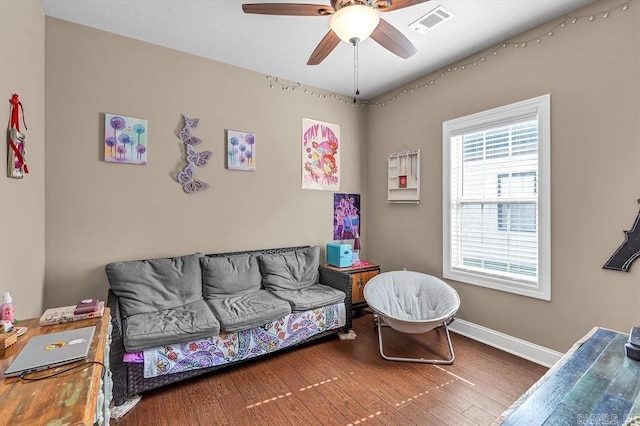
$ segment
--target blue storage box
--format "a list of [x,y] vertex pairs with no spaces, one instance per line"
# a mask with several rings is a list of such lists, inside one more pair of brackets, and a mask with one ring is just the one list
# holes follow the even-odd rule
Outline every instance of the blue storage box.
[[351,244],[345,244],[333,242],[326,244],[326,262],[331,265],[339,267],[348,267],[352,266],[352,258],[353,252]]

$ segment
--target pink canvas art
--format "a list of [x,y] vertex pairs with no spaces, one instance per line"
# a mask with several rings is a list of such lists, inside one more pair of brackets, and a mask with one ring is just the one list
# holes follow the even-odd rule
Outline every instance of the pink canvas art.
[[340,158],[339,154],[340,142],[340,129],[338,125],[318,121],[304,118],[302,122],[302,189],[335,191],[339,190],[340,172]]

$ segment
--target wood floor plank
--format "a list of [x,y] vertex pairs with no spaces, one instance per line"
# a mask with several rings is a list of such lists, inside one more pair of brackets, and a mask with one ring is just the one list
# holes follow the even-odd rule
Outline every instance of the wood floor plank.
[[144,396],[146,397],[145,404],[140,404],[127,415],[128,419],[130,425],[142,426],[150,424],[168,426],[169,424],[165,413],[164,406],[161,402],[163,393],[157,392],[151,392]]
[[509,406],[495,401],[489,394],[485,393],[481,387],[477,388],[472,388],[463,383],[451,383],[450,389],[457,397],[462,398],[468,401],[479,408],[484,410],[497,417]]
[[[313,375],[309,376],[314,383],[311,388],[304,391],[309,398],[316,394],[321,395],[331,403],[332,407],[348,419],[358,419],[368,416],[370,413],[360,400],[361,393],[352,393],[348,392],[341,386],[340,371],[333,368],[324,361],[319,361],[311,368],[307,367],[306,372]],[[333,380],[327,383],[327,379]],[[337,376],[337,380],[332,379]]]
[[367,418],[366,422],[367,426],[372,425],[370,424],[383,426],[392,425],[400,425],[407,426],[416,424],[403,415],[401,411],[396,407],[390,405],[384,401],[380,400],[367,406],[371,414]]
[[[406,393],[400,392],[395,392],[395,390],[405,387],[404,383],[396,377],[394,377],[395,382],[383,387],[378,385],[385,385],[385,382],[380,382],[373,384],[365,379],[376,373],[366,366],[353,363],[337,364],[318,355],[316,365],[324,371],[330,371],[338,377],[337,386],[344,391],[345,395],[358,395],[358,401],[365,406],[376,400],[383,399],[393,402],[406,397]],[[349,368],[339,368],[343,365]],[[367,386],[362,386],[363,381]]]
[[[231,425],[253,425],[266,424],[261,422],[259,418],[255,416],[253,411],[245,410],[246,402],[242,396],[238,393],[234,394],[228,394],[218,398],[220,404],[224,407],[224,411]],[[188,425],[188,423],[183,422],[182,425]],[[126,419],[126,415],[123,419]]]
[[[308,359],[303,356],[294,356],[293,352],[287,354],[287,361],[280,360],[281,357],[270,357],[267,361],[274,374],[278,376],[282,382],[287,384],[289,390],[292,394],[290,398],[293,398],[292,406],[294,407],[295,419],[302,415],[308,415],[296,424],[330,424],[339,420],[340,418],[340,422],[346,424],[349,418],[337,416],[330,401],[323,396],[316,393],[310,393],[300,389],[305,389],[309,386],[313,387],[314,382],[305,378],[301,373],[309,364]],[[290,401],[288,397],[285,402]],[[274,361],[278,358],[278,362]]]
[[490,425],[497,417],[474,405],[471,406],[471,407],[463,412],[463,415],[474,423],[478,425]]
[[[265,389],[263,384],[268,385],[267,381],[261,374],[261,367],[259,362],[253,362],[251,368],[242,369],[235,379],[238,392],[243,396],[246,404],[244,410],[249,411],[247,407],[252,406],[251,412],[255,417],[269,419],[273,424],[284,425],[291,425],[289,418],[280,408],[276,403],[278,394],[274,394]],[[262,404],[256,405],[259,401]]]
[[[353,327],[358,336],[355,340],[347,341],[331,338],[233,367],[222,371],[146,393],[139,404],[129,414],[111,423],[118,426],[143,425],[267,425],[409,425],[489,425],[524,392],[544,374],[545,368],[459,335],[451,334],[457,361],[452,366],[436,366],[419,363],[393,362],[385,360],[379,355],[377,332],[373,325],[373,315],[355,317]],[[414,336],[385,329],[389,350],[416,356],[448,356],[448,349],[442,330]]]
[[[353,367],[354,373],[352,377],[360,382],[362,381],[361,375],[364,378],[372,376],[380,378],[374,384],[368,383],[367,392],[364,393],[364,397],[380,398],[385,400],[392,404],[410,397],[426,390],[434,390],[453,378],[426,364],[402,363],[393,363],[388,361],[384,361],[379,366],[372,368],[369,364],[361,363]],[[380,362],[380,356],[376,351],[371,355],[372,362]],[[392,376],[388,374],[388,367],[393,366],[395,372]],[[415,374],[414,369],[420,372],[420,376]],[[468,402],[462,401],[466,409]],[[362,393],[358,393],[362,397]]]
[[439,402],[434,409],[430,410],[430,414],[437,418],[444,424],[458,426],[475,426],[475,423],[462,414],[457,412],[453,410],[445,404]]
[[509,381],[509,377],[504,377],[500,375],[479,370],[479,368],[472,364],[465,364],[461,361],[453,365],[444,367],[449,372],[465,379],[473,383],[479,388],[483,389],[484,393],[488,395],[500,404],[507,405],[516,400],[528,387],[521,384],[516,385]]
[[[186,404],[188,409],[192,410],[199,423],[205,425],[209,425],[213,424],[223,426],[231,424],[224,413],[224,408],[219,401],[216,393],[212,385],[215,381],[201,379],[201,378],[190,380],[188,386],[188,392],[180,392],[183,396],[182,400],[188,400]],[[198,395],[196,402],[188,395]],[[180,414],[174,418],[178,421],[183,418]]]
[[438,400],[442,403],[446,405],[458,413],[464,413],[475,405],[473,403],[463,398],[458,397],[451,389],[453,384],[454,378],[450,382],[446,382],[442,385],[429,393],[430,396]]
[[[309,421],[314,418],[313,414],[302,400],[296,396],[295,389],[291,387],[291,383],[287,383],[283,381],[280,372],[289,368],[288,363],[280,362],[273,362],[278,359],[271,357],[265,362],[256,364],[256,371],[261,378],[260,381],[261,385],[271,397],[269,401],[276,406],[284,413],[290,423],[296,425],[304,423],[307,424],[322,424],[318,421]],[[254,409],[253,406],[247,409]]]

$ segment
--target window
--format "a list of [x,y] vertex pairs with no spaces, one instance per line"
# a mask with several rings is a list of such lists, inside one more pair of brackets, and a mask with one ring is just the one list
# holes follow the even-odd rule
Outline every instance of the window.
[[445,122],[443,126],[443,240],[443,275],[449,279],[543,299],[550,300],[550,95],[540,97]]
[[535,197],[537,193],[536,180],[536,171],[528,172],[506,174],[499,174],[497,187],[498,197],[503,196],[507,197],[520,194],[524,195],[527,194],[532,196],[529,202],[507,203],[502,203],[498,204],[498,216],[497,225],[499,230],[503,231],[526,232],[536,232],[536,210]]

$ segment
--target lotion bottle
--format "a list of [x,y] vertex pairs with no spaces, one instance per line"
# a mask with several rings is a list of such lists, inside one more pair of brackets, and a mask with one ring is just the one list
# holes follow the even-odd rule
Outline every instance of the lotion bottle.
[[5,292],[3,296],[3,302],[0,308],[0,319],[9,321],[13,324],[15,320],[14,310],[14,306],[12,300],[12,298],[9,292]]

